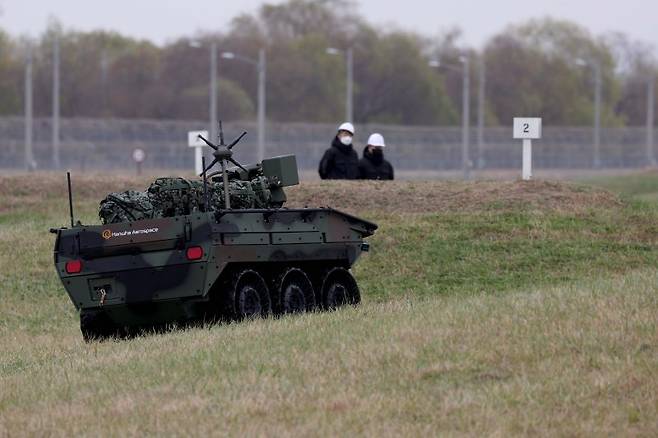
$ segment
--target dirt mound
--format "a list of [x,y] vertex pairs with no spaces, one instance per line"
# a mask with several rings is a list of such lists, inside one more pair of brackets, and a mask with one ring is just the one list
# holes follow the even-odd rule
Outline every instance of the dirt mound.
[[620,206],[621,202],[617,196],[605,190],[571,183],[540,181],[522,182],[487,181],[469,182],[425,181],[421,182],[405,181],[388,182],[368,181],[351,182],[347,181],[308,182],[288,190],[288,207],[321,206],[328,206],[354,213],[361,211],[377,212],[414,213],[472,211],[493,210],[530,209],[546,211],[583,211],[594,208],[611,208]]
[[[594,208],[611,208],[621,206],[619,198],[606,190],[577,184],[543,181],[488,181],[466,182],[444,181],[400,181],[390,182],[368,181],[323,181],[319,182],[304,182],[299,186],[288,188],[288,207],[311,207],[328,206],[353,213],[372,212],[416,213],[527,209],[547,211],[584,211]],[[39,174],[0,176],[0,212],[18,208],[30,208],[46,201],[57,199],[66,200],[66,179],[60,174]],[[76,175],[74,181],[74,195],[77,201],[97,204],[108,192],[132,189],[144,189],[153,180],[153,176],[136,177],[108,175]]]
[[[67,186],[65,173],[33,173],[31,174],[19,174],[7,176],[0,176],[0,196],[25,196],[32,195],[48,197],[66,195]],[[126,175],[115,175],[109,173],[100,175],[90,174],[78,174],[72,176],[72,182],[75,194],[82,197],[96,196],[103,194],[101,198],[108,192],[147,187],[156,177],[137,177]]]
[[[0,212],[7,211],[18,208],[23,209],[36,208],[46,202],[54,200],[59,200],[66,203],[67,193],[66,175],[62,173],[32,173],[0,176]],[[149,177],[136,177],[107,174],[97,176],[89,174],[73,176],[73,193],[76,201],[91,202],[97,205],[108,193],[136,188],[145,188],[155,178]]]

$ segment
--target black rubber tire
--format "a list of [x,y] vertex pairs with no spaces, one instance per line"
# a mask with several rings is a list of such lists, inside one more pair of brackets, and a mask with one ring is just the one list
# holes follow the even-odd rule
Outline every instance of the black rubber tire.
[[89,342],[102,341],[112,337],[119,337],[120,333],[118,328],[105,313],[93,311],[91,312],[80,312],[80,328],[84,341]]
[[352,305],[357,305],[361,302],[360,292],[356,281],[349,271],[341,267],[337,267],[327,271],[323,277],[321,291],[322,303],[323,309],[330,310],[336,309],[347,304]]
[[314,289],[311,281],[308,276],[302,269],[292,267],[287,269],[282,273],[278,277],[275,288],[276,296],[272,299],[276,303],[275,308],[277,314],[298,313],[314,310],[316,305],[316,298]]
[[249,269],[244,269],[239,271],[233,276],[228,295],[228,311],[230,318],[237,320],[260,317],[267,317],[271,312],[272,308],[268,286],[262,276],[256,271]]

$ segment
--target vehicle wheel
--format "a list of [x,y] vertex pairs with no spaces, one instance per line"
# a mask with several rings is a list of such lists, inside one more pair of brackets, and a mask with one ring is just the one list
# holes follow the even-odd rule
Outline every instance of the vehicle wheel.
[[80,329],[84,339],[87,342],[101,341],[111,337],[120,335],[118,329],[104,312],[81,312],[80,317]]
[[280,275],[275,289],[277,294],[274,300],[276,304],[277,313],[285,314],[286,313],[297,313],[314,310],[316,303],[315,293],[312,284],[306,273],[300,269],[296,268],[290,268]]
[[233,278],[229,296],[230,301],[228,310],[234,319],[241,320],[246,318],[265,317],[271,312],[271,304],[269,290],[265,281],[259,273],[253,270],[245,269],[237,273]]
[[322,304],[325,309],[335,309],[346,304],[355,305],[359,304],[361,300],[358,286],[355,280],[349,271],[343,268],[336,267],[330,270],[326,273],[322,282]]

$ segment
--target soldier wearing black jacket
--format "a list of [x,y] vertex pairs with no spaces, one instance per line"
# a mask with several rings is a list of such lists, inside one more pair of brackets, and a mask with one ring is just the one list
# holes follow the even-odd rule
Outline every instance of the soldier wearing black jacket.
[[324,154],[319,165],[319,174],[322,179],[342,179],[353,180],[359,178],[359,162],[357,153],[353,150],[352,141],[354,134],[354,126],[350,123],[345,123],[340,126],[337,134],[333,141],[331,146]]
[[384,139],[382,135],[376,133],[371,135],[368,141],[368,144],[364,150],[363,157],[359,162],[359,173],[361,179],[382,180],[394,180],[394,171],[392,166],[388,161],[384,159],[384,155],[383,151],[385,147]]

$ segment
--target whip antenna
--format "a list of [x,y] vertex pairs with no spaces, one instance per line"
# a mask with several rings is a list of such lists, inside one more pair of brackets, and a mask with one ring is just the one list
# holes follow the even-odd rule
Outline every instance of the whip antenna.
[[208,192],[206,171],[206,162],[205,157],[206,156],[202,157],[203,179],[204,200],[205,206],[205,212],[209,212],[209,207]]
[[69,171],[67,171],[67,176],[68,194],[69,208],[70,218],[71,228],[75,227],[74,226],[74,219],[73,206],[72,197],[71,180],[71,176]]

